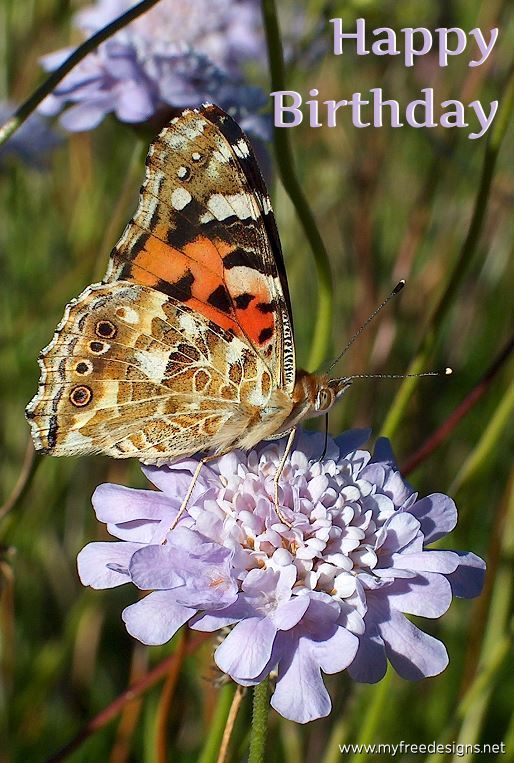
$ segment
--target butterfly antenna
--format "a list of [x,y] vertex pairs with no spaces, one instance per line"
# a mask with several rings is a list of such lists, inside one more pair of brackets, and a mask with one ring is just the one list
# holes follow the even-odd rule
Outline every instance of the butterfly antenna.
[[[387,304],[390,300],[402,290],[406,283],[404,279],[401,279],[383,302],[379,305],[350,339],[347,344],[338,356],[334,360],[326,370],[326,374],[332,369],[347,352],[356,340],[365,330],[373,320]],[[351,377],[355,379],[359,377]]]
[[354,379],[374,379],[378,378],[383,379],[395,379],[416,378],[432,376],[446,376],[451,375],[454,371],[448,367],[443,370],[418,373],[396,374],[374,373],[369,374],[365,373],[361,374],[355,374],[344,378],[344,382],[349,382]]

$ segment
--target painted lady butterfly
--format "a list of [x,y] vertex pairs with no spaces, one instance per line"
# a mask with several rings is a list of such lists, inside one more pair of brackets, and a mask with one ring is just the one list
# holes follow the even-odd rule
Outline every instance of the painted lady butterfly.
[[237,124],[217,106],[206,104],[201,110],[187,110],[164,128],[149,150],[138,209],[111,255],[106,277],[70,302],[53,338],[40,355],[41,376],[38,392],[26,409],[36,448],[54,456],[102,453],[118,458],[136,457],[146,464],[159,464],[204,451],[222,453],[236,448],[249,449],[264,439],[276,439],[290,432],[289,448],[299,421],[327,411],[348,386],[348,380],[296,370],[289,293],[279,238],[266,188],[250,145]]

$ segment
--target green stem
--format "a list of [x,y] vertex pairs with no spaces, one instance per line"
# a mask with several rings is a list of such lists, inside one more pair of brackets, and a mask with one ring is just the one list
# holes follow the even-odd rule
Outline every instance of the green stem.
[[[427,361],[433,350],[442,324],[453,303],[453,298],[459,287],[462,280],[472,261],[480,239],[499,150],[508,126],[514,105],[514,70],[508,80],[503,100],[499,108],[495,123],[491,129],[491,136],[486,148],[480,181],[469,229],[458,256],[454,264],[445,288],[434,308],[428,323],[428,327],[419,349],[407,372],[417,374],[425,369]],[[406,407],[419,381],[419,378],[407,378],[401,386],[393,402],[382,428],[382,434],[388,437],[393,436],[399,425]]]
[[262,763],[265,758],[265,753],[269,707],[269,679],[267,678],[254,688],[252,724],[250,740],[250,746],[248,763]]
[[214,716],[210,724],[209,732],[199,759],[197,763],[215,763],[217,759],[220,746],[229,714],[236,687],[232,682],[224,685],[220,690]]
[[[373,744],[377,730],[384,717],[385,708],[391,701],[391,696],[390,692],[393,675],[392,668],[388,666],[387,673],[378,685],[369,690],[373,692],[372,697],[363,721],[359,735],[356,741],[357,745]],[[349,760],[349,763],[363,763],[368,760],[371,754],[364,752],[354,752]]]
[[72,69],[101,43],[113,35],[122,28],[154,6],[160,0],[144,0],[94,34],[75,50],[58,69],[53,72],[14,113],[0,128],[0,146],[7,140],[35,110],[40,103],[47,97]]
[[[310,207],[296,173],[294,158],[289,139],[288,128],[275,127],[274,136],[274,148],[281,181],[294,207],[312,251],[317,271],[319,291],[317,311],[308,365],[312,369],[317,369],[326,359],[330,347],[333,305],[333,285],[328,255]],[[271,78],[272,91],[285,90],[285,70],[281,38],[276,9],[275,0],[262,0],[262,8],[267,44]]]

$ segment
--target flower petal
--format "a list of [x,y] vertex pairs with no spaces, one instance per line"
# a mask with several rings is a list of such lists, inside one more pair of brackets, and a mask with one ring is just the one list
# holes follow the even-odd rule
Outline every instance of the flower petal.
[[288,630],[295,626],[301,619],[305,613],[309,605],[309,596],[296,596],[289,600],[280,604],[274,612],[270,615],[270,619],[277,630]]
[[340,458],[343,458],[352,452],[360,448],[369,438],[371,434],[371,429],[353,429],[347,431],[335,438],[335,442],[339,449],[339,454]]
[[86,545],[79,553],[77,559],[78,572],[82,583],[96,589],[112,588],[131,581],[128,570],[131,558],[135,552],[141,548],[141,544],[122,542],[96,542]]
[[408,511],[419,520],[421,524],[421,530],[425,538],[425,543],[428,545],[443,537],[454,529],[457,522],[457,512],[455,504],[451,498],[441,493],[435,493],[418,500]]
[[215,661],[219,668],[237,681],[238,678],[251,679],[260,674],[270,657],[277,630],[269,618],[251,618],[240,622],[235,626],[215,652]]
[[161,493],[148,490],[138,490],[108,483],[97,486],[92,498],[93,506],[98,519],[106,523],[110,534],[121,539],[141,543],[159,543],[163,541],[176,515],[179,504]]
[[459,558],[457,554],[451,551],[435,550],[428,550],[416,553],[400,553],[391,555],[391,566],[398,569],[426,571],[448,574],[454,572],[457,568],[459,564]]
[[393,552],[399,551],[416,538],[417,534],[419,533],[420,527],[419,521],[408,513],[397,513],[386,523],[387,529],[387,534],[379,553]]
[[130,573],[133,583],[143,590],[160,589],[173,589],[185,584],[184,575],[180,575],[175,566],[176,557],[179,556],[179,567],[181,554],[168,545],[147,545],[137,551],[132,557],[130,567]]
[[454,552],[460,559],[458,568],[452,573],[448,577],[454,595],[463,598],[472,598],[477,596],[481,593],[484,582],[486,566],[484,561],[479,557],[471,552],[466,552],[456,551]]
[[359,637],[359,646],[355,657],[351,664],[348,668],[348,672],[352,679],[360,682],[369,683],[376,683],[384,677],[387,669],[387,661],[383,639],[373,627],[372,627]]
[[150,594],[140,601],[124,609],[122,616],[128,632],[144,644],[153,645],[163,644],[170,640],[182,625],[194,614],[195,610],[176,604],[173,591],[157,591]]
[[291,661],[283,673],[283,668],[279,670],[279,677],[270,703],[272,707],[284,717],[298,723],[306,723],[329,714],[331,709],[331,701],[322,679],[320,669],[310,657],[307,644],[301,643],[293,653]]
[[[185,459],[176,463],[158,467],[152,466],[141,465],[141,469],[149,481],[166,495],[177,500],[181,503],[191,484],[193,473],[198,465],[198,460],[192,459]],[[195,503],[196,499],[207,489],[209,476],[212,476],[212,472],[208,465],[204,464],[196,481],[191,498],[191,503]]]
[[379,623],[377,627],[384,642],[387,656],[393,666],[400,676],[408,680],[418,680],[422,678],[437,675],[445,669],[448,663],[448,654],[443,643],[420,630],[414,625],[402,614],[391,609],[389,619]]
[[427,572],[420,573],[413,578],[406,580],[395,580],[394,584],[388,589],[387,595],[388,601],[393,608],[405,613],[431,618],[437,618],[446,612],[452,602],[452,592],[450,584],[444,575]]

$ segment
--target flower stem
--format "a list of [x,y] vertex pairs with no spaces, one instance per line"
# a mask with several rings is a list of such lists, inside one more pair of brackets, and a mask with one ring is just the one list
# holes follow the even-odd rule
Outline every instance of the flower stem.
[[[295,209],[313,254],[318,277],[319,291],[317,309],[308,367],[313,370],[317,369],[326,359],[330,347],[333,304],[333,285],[328,255],[309,204],[296,174],[294,159],[289,139],[288,128],[274,127],[274,143],[275,155],[282,183]],[[285,71],[283,53],[275,0],[262,0],[262,8],[270,68],[272,90],[285,90]]]
[[179,637],[180,640],[175,650],[176,658],[170,667],[170,670],[163,686],[157,712],[156,729],[156,755],[158,763],[166,763],[168,756],[168,733],[169,717],[179,677],[187,652],[190,630],[186,627],[181,630]]
[[64,61],[62,65],[51,74],[18,108],[14,113],[0,128],[0,146],[7,140],[36,109],[43,100],[47,97],[72,69],[101,43],[113,35],[122,28],[154,6],[160,0],[142,0],[142,1],[98,31],[81,45]]
[[[499,108],[495,123],[491,131],[491,137],[486,147],[481,176],[469,229],[458,256],[449,275],[446,285],[433,310],[428,324],[428,328],[422,340],[418,351],[407,372],[415,374],[424,370],[428,359],[434,349],[440,328],[453,303],[453,299],[477,249],[482,230],[497,159],[500,147],[510,121],[510,117],[514,106],[514,70],[508,79],[502,103]],[[404,380],[393,402],[382,428],[382,435],[392,437],[397,430],[406,407],[420,379],[411,377]]]
[[250,740],[250,747],[248,763],[262,763],[265,758],[265,751],[267,732],[267,726],[269,710],[269,702],[268,698],[269,692],[269,679],[267,678],[254,688],[252,724]]

